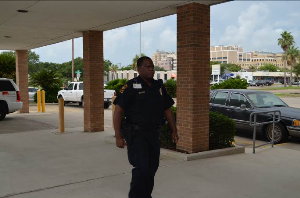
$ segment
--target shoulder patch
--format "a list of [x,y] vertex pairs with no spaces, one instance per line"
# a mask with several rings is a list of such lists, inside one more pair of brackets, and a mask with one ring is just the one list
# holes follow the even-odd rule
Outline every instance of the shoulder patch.
[[121,93],[125,92],[124,91],[128,86],[126,83],[121,89],[120,92]]

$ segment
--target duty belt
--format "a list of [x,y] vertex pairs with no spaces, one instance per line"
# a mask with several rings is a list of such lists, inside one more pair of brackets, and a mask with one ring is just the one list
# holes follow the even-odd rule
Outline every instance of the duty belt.
[[161,126],[154,127],[140,126],[132,124],[130,125],[132,126],[134,130],[138,130],[149,131],[154,131],[159,129],[160,127]]

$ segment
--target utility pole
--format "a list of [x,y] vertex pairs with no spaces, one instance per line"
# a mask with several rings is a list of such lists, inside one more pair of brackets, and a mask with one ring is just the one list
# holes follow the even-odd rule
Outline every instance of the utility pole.
[[141,56],[141,21],[140,23],[140,58]]
[[74,82],[74,39],[72,39],[72,80],[70,81]]

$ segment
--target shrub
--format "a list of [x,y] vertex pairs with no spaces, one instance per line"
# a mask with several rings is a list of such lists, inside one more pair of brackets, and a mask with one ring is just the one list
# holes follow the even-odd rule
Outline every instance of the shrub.
[[235,123],[232,119],[228,118],[228,117],[216,112],[210,112],[209,119],[209,149],[211,150],[225,148],[229,147],[233,147],[234,138],[235,132]]
[[[229,147],[233,147],[234,138],[235,132],[235,125],[234,121],[226,116],[223,115],[216,112],[210,112],[209,117],[210,122],[209,125],[209,150],[220,149]],[[172,137],[170,131],[169,125],[166,123],[166,125],[162,126],[160,130],[161,147],[168,149],[176,149],[176,144],[172,142]],[[176,107],[172,107],[172,109],[174,113],[175,121],[176,119],[176,115],[177,111]]]
[[127,83],[128,80],[126,79],[117,79],[113,80],[110,80],[112,81],[108,82],[105,88],[106,89],[115,90],[116,93],[120,93],[119,92],[123,86]]
[[62,82],[60,74],[58,74],[56,70],[49,70],[43,69],[39,71],[31,74],[30,79],[30,85],[31,85],[35,87],[41,87],[46,92],[45,95],[45,102],[48,103],[56,103],[57,101],[57,94],[60,89],[60,87],[62,84]]
[[177,88],[176,81],[174,79],[170,79],[168,80],[164,83],[165,89],[166,87],[167,92],[172,98],[176,98],[176,86]]
[[[171,134],[169,125],[166,123],[165,125],[160,128],[160,133],[161,147],[168,149],[172,149],[172,150],[176,149],[176,142],[175,144],[172,140],[172,136]],[[176,121],[176,109],[177,111],[176,107],[172,107],[174,106],[171,107],[174,114],[175,119]]]
[[248,85],[247,80],[243,79],[235,78],[229,78],[229,79],[221,83],[213,85],[210,88],[211,90],[216,89],[247,89]]

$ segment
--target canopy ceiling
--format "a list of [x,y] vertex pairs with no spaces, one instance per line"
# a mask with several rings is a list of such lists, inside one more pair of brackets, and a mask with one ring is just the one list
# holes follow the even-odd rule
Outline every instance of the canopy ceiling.
[[[186,0],[168,1],[99,1],[95,0],[91,1],[50,1],[41,0],[37,1],[0,1],[0,50],[22,50],[31,49],[47,45],[56,43],[74,38],[81,37],[83,31],[91,30],[104,31],[157,18],[169,15],[176,14],[176,7],[193,2],[195,2],[207,5],[212,5],[228,1],[230,0],[202,0],[190,1]],[[18,12],[18,10],[27,10],[27,13]]]

